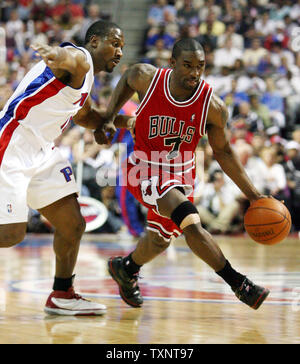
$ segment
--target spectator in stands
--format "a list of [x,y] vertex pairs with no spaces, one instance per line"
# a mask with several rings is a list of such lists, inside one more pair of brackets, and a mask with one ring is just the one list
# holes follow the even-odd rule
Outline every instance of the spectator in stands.
[[265,105],[266,105],[270,112],[270,115],[272,119],[274,125],[278,126],[281,130],[282,129],[286,126],[285,120],[285,116],[284,114],[285,110],[284,101],[278,90],[276,89],[274,80],[271,76],[266,79],[266,85],[267,89],[266,90],[263,94],[261,99],[261,103]]
[[268,140],[265,133],[263,132],[259,133],[254,133],[251,140],[252,152],[252,156],[258,158],[260,158],[261,151],[267,146],[267,142]]
[[[232,13],[233,20],[235,27],[235,32],[244,36],[247,36],[247,32],[248,32],[250,28],[252,23],[247,16],[247,9],[242,10],[242,8],[240,7],[235,7],[233,10],[233,15]],[[243,14],[243,10],[245,14],[244,16]]]
[[232,123],[233,121],[233,123],[242,119],[245,123],[247,127],[247,129],[251,132],[263,131],[264,130],[264,126],[263,122],[259,116],[255,111],[251,110],[251,106],[249,102],[241,102],[238,106],[237,115],[233,115]]
[[276,23],[274,20],[270,19],[270,16],[268,11],[264,11],[264,13],[258,17],[258,18],[255,22],[255,27],[257,35],[257,36],[261,37],[265,37],[269,35],[274,33],[276,29]]
[[29,20],[31,12],[33,6],[34,0],[19,0],[19,2],[18,13],[21,20],[25,22]]
[[81,25],[81,28],[78,35],[79,41],[83,44],[86,32],[90,25],[94,23],[97,20],[101,18],[102,18],[101,15],[100,8],[99,4],[93,3],[87,7],[87,16],[85,16],[83,21]]
[[180,25],[180,26],[189,25],[198,25],[199,23],[198,11],[194,8],[192,0],[184,0],[184,3],[182,7],[178,9],[177,14],[177,18]]
[[225,32],[218,37],[218,48],[221,48],[225,46],[226,39],[230,36],[232,43],[232,47],[238,49],[242,51],[244,50],[244,40],[243,36],[235,32],[235,28],[234,23],[235,22],[231,21],[226,24],[226,28]]
[[[1,84],[0,87],[0,109],[4,109],[2,108],[4,107],[6,102],[9,98],[12,95],[13,91],[12,87],[8,84]],[[1,70],[0,72],[1,74]],[[5,69],[4,70],[5,72]],[[6,77],[5,78],[6,80]]]
[[164,12],[167,8],[169,12],[173,12],[175,16],[176,14],[176,8],[173,6],[168,4],[167,0],[156,0],[154,4],[150,7],[147,17],[147,22],[150,27],[156,26],[155,27],[162,25],[164,22]]
[[167,49],[171,49],[176,40],[178,39],[179,35],[180,27],[177,21],[176,14],[172,11],[170,11],[170,7],[169,7],[164,10],[164,25],[163,38]]
[[52,11],[52,15],[53,19],[63,25],[63,27],[68,26],[71,21],[72,23],[77,21],[81,23],[83,18],[84,18],[84,11],[82,5],[73,3],[72,2],[71,0],[60,0],[57,4],[53,6]]
[[284,22],[277,22],[275,28],[275,32],[274,32],[270,34],[265,38],[264,45],[266,49],[270,50],[273,43],[279,44],[281,48],[286,49],[288,46],[290,38],[285,28],[285,26]]
[[[230,71],[230,68],[226,66],[223,66],[220,71],[217,74],[212,72],[208,75],[206,71],[204,79],[213,87],[214,91],[215,92],[219,95],[223,95],[228,93],[231,92],[232,88],[232,81],[233,77]],[[213,68],[209,68],[209,72],[213,70]]]
[[285,105],[285,111],[287,126],[289,130],[293,130],[294,127],[298,120],[300,120],[300,97],[299,99],[300,91],[300,76],[295,75],[289,70],[285,76],[281,77],[277,80],[276,84],[276,88],[280,94],[284,101]]
[[236,200],[234,195],[231,192],[229,181],[227,185],[225,182],[224,174],[222,170],[216,170],[211,173],[209,182],[204,185],[200,202],[197,206],[201,221],[205,225],[207,230],[213,234],[224,233],[228,233],[233,231],[233,227],[232,222],[239,212],[239,204]]
[[249,97],[247,93],[245,92],[241,92],[237,91],[237,79],[232,77],[231,82],[231,89],[229,92],[220,95],[225,102],[229,112],[230,118],[234,115],[236,115],[238,107],[241,102],[247,102],[249,101]]
[[[210,12],[214,12],[215,15],[217,19],[221,18],[222,16],[222,9],[219,3],[217,5],[215,0],[205,0],[205,3],[203,0],[200,6],[200,10],[199,8],[197,8],[198,12],[198,15],[200,23],[204,22],[207,18],[207,17]],[[196,9],[195,3],[194,6]]]
[[260,100],[259,94],[258,94],[254,92],[250,92],[249,96],[250,106],[250,111],[254,112],[262,121],[263,123],[263,129],[265,130],[270,127],[272,122],[270,112],[267,106],[263,104]]
[[120,231],[123,225],[123,222],[121,218],[121,213],[120,209],[115,193],[115,186],[106,186],[101,188],[100,197],[101,201],[106,207],[108,211],[108,217],[104,225],[99,228],[96,232],[103,233],[116,233]]
[[239,76],[237,82],[237,90],[247,92],[251,91],[252,92],[256,92],[261,94],[266,91],[266,84],[262,77],[259,77],[254,67],[250,67],[246,69],[245,68],[245,73],[240,75]]
[[3,71],[6,61],[7,54],[6,43],[6,32],[4,27],[0,27],[0,69],[2,69]]
[[209,26],[210,25],[212,30],[211,31],[212,34],[218,37],[219,36],[225,32],[225,24],[221,21],[217,20],[216,15],[214,11],[210,11],[207,16],[206,20],[200,24],[199,30],[199,34],[206,34]]
[[291,204],[290,209],[292,220],[293,225],[295,230],[298,232],[300,231],[300,144],[294,141],[290,141],[286,146],[286,150],[288,159],[284,166],[287,179],[287,183],[289,188],[291,192]]
[[155,47],[146,53],[146,59],[148,59],[149,63],[150,63],[158,67],[165,67],[169,65],[169,61],[171,57],[171,51],[165,48],[164,42],[163,39],[157,39],[155,43]]
[[276,162],[276,151],[270,147],[265,147],[261,152],[261,157],[264,163],[264,167],[265,171],[264,173],[265,185],[265,194],[270,194],[274,197],[280,200],[287,200],[289,197],[286,190],[287,186],[287,181],[285,173],[283,166]]
[[237,59],[241,59],[242,57],[242,52],[239,48],[234,48],[233,45],[231,36],[228,36],[225,41],[224,46],[223,48],[220,48],[215,51],[215,61],[214,63],[216,67],[220,68],[224,66],[229,67],[233,67]]
[[240,116],[235,116],[237,117],[232,118],[232,120],[230,123],[230,130],[229,128],[230,134],[230,141],[232,145],[237,144],[242,141],[243,141],[250,144],[252,139],[253,133],[249,130],[249,126],[244,118]]
[[299,129],[295,129],[292,134],[292,140],[296,142],[300,145],[300,129],[298,128]]
[[268,53],[266,49],[262,47],[261,42],[259,38],[254,38],[251,44],[251,48],[245,50],[244,54],[243,55],[243,60],[245,67],[257,67],[263,57],[265,57],[267,53]]
[[50,20],[52,16],[52,8],[53,4],[48,3],[50,2],[42,1],[38,1],[40,2],[35,1],[31,12],[31,17],[33,21],[38,21],[38,20],[46,22],[49,22],[49,18]]
[[299,21],[300,15],[300,0],[296,0],[294,5],[292,6],[291,10],[290,15],[293,20],[295,20]]
[[13,9],[10,13],[9,19],[6,24],[6,46],[9,48],[14,48],[16,45],[16,36],[19,34],[24,32],[24,25],[22,21],[19,17],[18,11]]
[[274,73],[276,68],[274,66],[271,61],[271,56],[270,52],[267,52],[260,60],[257,66],[257,74],[263,77],[271,74]]
[[[241,162],[250,178],[253,182],[256,188],[262,193],[265,189],[265,172],[264,165],[262,161],[261,157],[254,156],[254,151],[252,146],[244,141],[245,140],[240,140],[237,144],[236,142],[235,151]],[[237,196],[241,199],[243,199],[243,197],[237,189],[233,185],[233,193],[237,192]]]
[[284,28],[286,32],[290,39],[292,35],[293,35],[294,29],[298,27],[298,24],[293,20],[291,12],[290,14],[285,15],[283,20],[284,24]]
[[[179,27],[177,28],[173,26],[173,23],[166,23],[166,25],[162,25],[158,27],[151,27],[148,31],[146,36],[145,45],[145,50],[146,52],[151,50],[155,48],[155,43],[156,45],[157,40],[161,39],[164,43],[164,48],[168,49],[172,49],[173,44],[178,36],[178,33]],[[168,11],[167,14],[169,14]]]
[[[99,187],[96,182],[96,177],[97,169],[101,164],[99,161],[99,156],[101,152],[105,147],[98,145],[95,141],[91,130],[86,129],[83,134],[79,137],[84,140],[84,149],[82,152],[80,139],[72,148],[72,154],[73,158],[72,165],[75,175],[77,172],[77,167],[79,162],[83,163],[82,185],[89,191],[88,195],[97,199],[99,199]],[[112,156],[109,154],[108,158]]]
[[218,37],[213,34],[212,31],[212,24],[208,24],[207,27],[206,33],[198,35],[195,38],[203,47],[205,51],[205,55],[207,52],[207,48],[209,45],[210,49],[210,50],[214,51],[217,47]]
[[287,66],[288,68],[293,66],[295,63],[295,57],[293,53],[288,49],[284,49],[279,41],[275,41],[271,43],[270,48],[270,59],[272,64],[275,68],[279,68],[281,66],[283,57],[284,58],[286,58]]

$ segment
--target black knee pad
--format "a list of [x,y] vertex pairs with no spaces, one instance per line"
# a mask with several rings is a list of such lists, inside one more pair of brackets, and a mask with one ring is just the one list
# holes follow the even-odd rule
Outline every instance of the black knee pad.
[[180,229],[180,226],[184,219],[189,215],[194,214],[198,214],[198,210],[197,209],[191,201],[185,201],[175,208],[171,215],[171,219]]

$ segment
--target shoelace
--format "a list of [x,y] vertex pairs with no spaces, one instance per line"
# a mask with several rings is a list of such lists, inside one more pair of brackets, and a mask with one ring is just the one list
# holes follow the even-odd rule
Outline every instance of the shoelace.
[[80,295],[76,293],[74,292],[76,291],[73,291],[72,298],[76,299],[77,300],[81,300],[88,301]]
[[244,281],[242,285],[241,290],[243,289],[247,291],[247,293],[250,293],[251,290],[254,286],[254,284],[248,280],[246,282]]
[[133,284],[133,286],[134,288],[137,284],[138,279],[143,279],[143,277],[138,274],[140,273],[135,273],[132,277],[129,282]]

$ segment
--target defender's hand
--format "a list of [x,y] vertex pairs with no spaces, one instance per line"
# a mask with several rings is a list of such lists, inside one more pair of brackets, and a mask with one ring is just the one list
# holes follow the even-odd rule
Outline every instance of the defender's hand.
[[64,48],[60,47],[52,47],[48,45],[39,43],[34,44],[36,45],[31,45],[31,46],[41,57],[48,66],[51,67],[55,68],[59,68],[61,63],[65,60],[67,51]]
[[95,141],[99,144],[109,144],[112,140],[116,132],[116,128],[112,121],[104,124],[100,127],[95,130],[94,133]]

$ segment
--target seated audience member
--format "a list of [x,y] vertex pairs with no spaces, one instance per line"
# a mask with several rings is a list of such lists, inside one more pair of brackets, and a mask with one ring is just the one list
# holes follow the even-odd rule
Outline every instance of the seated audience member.
[[292,223],[295,231],[300,232],[300,144],[295,141],[289,141],[286,146],[286,154],[288,158],[284,166],[287,179],[287,183],[291,193],[291,199],[290,210],[292,219]]
[[275,198],[282,200],[287,200],[289,197],[287,189],[287,181],[284,169],[282,165],[276,162],[276,151],[270,147],[265,147],[261,152],[261,158],[264,164],[265,194],[271,194]]
[[223,170],[215,170],[210,176],[209,183],[205,184],[200,201],[197,206],[201,221],[211,233],[228,233],[233,231],[232,222],[239,212],[239,204],[230,190],[230,186],[226,185]]

